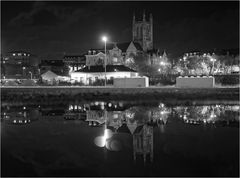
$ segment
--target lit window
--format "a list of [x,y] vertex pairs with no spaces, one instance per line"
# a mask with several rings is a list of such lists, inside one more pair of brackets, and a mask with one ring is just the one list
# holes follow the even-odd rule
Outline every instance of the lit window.
[[114,62],[117,62],[118,60],[115,56],[113,59]]
[[119,118],[118,117],[118,114],[114,114],[113,117],[115,119]]

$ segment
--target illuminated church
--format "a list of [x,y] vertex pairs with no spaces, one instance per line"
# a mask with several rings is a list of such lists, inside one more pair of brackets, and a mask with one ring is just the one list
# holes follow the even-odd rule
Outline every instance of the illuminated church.
[[[108,80],[113,78],[120,77],[134,77],[138,75],[134,64],[139,57],[146,60],[146,65],[153,66],[159,66],[162,64],[167,64],[167,55],[165,51],[160,54],[159,50],[154,49],[153,42],[153,17],[150,13],[148,18],[147,18],[144,11],[141,21],[133,15],[132,24],[132,41],[127,42],[123,43],[106,43],[106,77]],[[90,49],[86,55],[86,64],[80,69],[71,73],[71,79],[85,83],[90,84],[100,79],[104,79],[105,52],[104,47],[100,49]]]
[[132,31],[132,41],[140,44],[144,52],[146,52],[150,50],[153,50],[153,19],[152,14],[150,14],[149,21],[146,20],[145,12],[144,11],[142,21],[136,20],[135,14],[134,16],[133,14]]

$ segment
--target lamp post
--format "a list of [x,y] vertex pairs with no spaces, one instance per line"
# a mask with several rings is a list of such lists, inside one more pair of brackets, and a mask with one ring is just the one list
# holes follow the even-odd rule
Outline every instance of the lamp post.
[[32,73],[33,72],[29,71],[31,78],[32,81]]
[[24,70],[27,68],[23,67],[22,66],[23,72],[23,78],[24,76]]
[[217,59],[212,58],[210,59],[213,63],[212,72],[214,77],[214,64],[216,60]]
[[105,47],[105,57],[104,61],[105,75],[105,88],[106,86],[106,47],[107,37],[105,36],[103,36],[102,39],[104,41]]

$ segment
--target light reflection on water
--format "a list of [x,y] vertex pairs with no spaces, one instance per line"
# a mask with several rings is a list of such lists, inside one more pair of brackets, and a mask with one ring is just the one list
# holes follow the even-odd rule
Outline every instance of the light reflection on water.
[[[9,165],[15,162],[16,174],[21,176],[32,175],[49,176],[63,174],[67,176],[169,176],[230,176],[238,173],[238,140],[239,118],[239,105],[207,104],[209,105],[168,105],[162,102],[143,105],[124,102],[113,102],[93,101],[95,102],[63,103],[56,105],[30,105],[2,106],[1,118],[2,146],[2,151],[8,155],[1,160]],[[14,173],[8,168],[2,168],[3,174],[10,176]],[[20,171],[19,168],[32,170],[28,173]],[[122,172],[112,166],[114,165],[126,171]],[[195,165],[190,163],[194,160],[199,162]],[[180,165],[173,167],[174,164],[179,164],[179,160],[182,161]],[[229,167],[221,171],[221,166]],[[202,165],[202,162],[209,166],[208,168]],[[60,169],[65,171],[60,173]],[[176,171],[169,171],[172,169]],[[164,170],[158,168],[164,168]]]

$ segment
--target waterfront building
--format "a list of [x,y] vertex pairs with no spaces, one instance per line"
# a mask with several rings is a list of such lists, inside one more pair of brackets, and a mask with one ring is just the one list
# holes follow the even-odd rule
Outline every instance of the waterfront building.
[[70,78],[66,76],[58,75],[55,73],[49,70],[48,71],[42,74],[41,77],[41,81],[44,83],[49,84],[53,85],[51,84],[56,84],[60,82],[60,81],[65,82],[66,82],[70,80]]
[[[100,80],[100,79],[104,80],[105,78],[105,69],[104,65],[96,65],[94,66],[89,66],[79,70],[71,73],[70,75],[72,80],[76,81],[77,82],[81,82],[84,84],[90,85]],[[134,76],[137,76],[139,74],[135,71],[123,65],[107,65],[106,68],[106,76],[107,80],[113,80],[113,78],[136,77]]]
[[38,68],[39,61],[37,56],[32,54],[28,52],[22,51],[11,51],[13,52],[9,52],[1,57],[1,75],[3,79],[18,79],[35,78],[39,75]]
[[63,60],[63,61],[66,67],[67,66],[69,68],[69,72],[70,72],[81,69],[81,68],[85,67],[86,63],[86,58],[85,54],[80,55],[74,54],[67,54],[69,55],[64,55]]
[[68,73],[68,69],[65,65],[63,61],[64,60],[41,60],[41,62],[39,66],[41,73],[42,74],[48,71],[51,71],[58,75],[67,75]]

